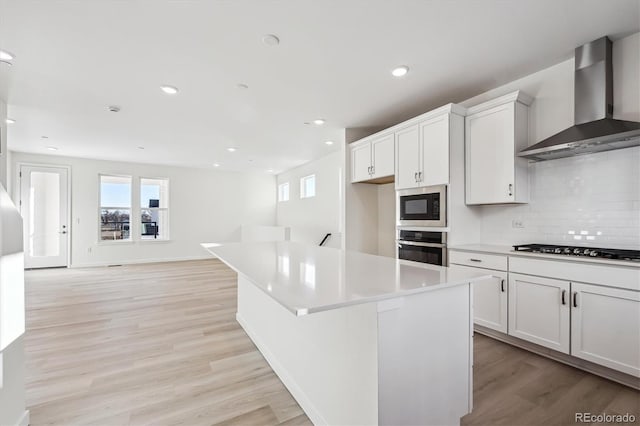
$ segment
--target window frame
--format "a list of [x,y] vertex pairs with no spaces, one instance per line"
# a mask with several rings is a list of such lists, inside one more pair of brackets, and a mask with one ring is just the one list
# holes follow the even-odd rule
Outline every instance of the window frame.
[[[277,193],[277,201],[280,202],[285,202],[290,200],[290,183],[291,182],[287,181],[280,184],[278,184]],[[286,200],[283,196],[282,200],[280,197],[281,195],[281,188],[283,188],[286,187]]]
[[[170,179],[167,177],[160,177],[138,176],[138,197],[140,200],[139,210],[136,215],[139,228],[136,233],[137,241],[144,243],[155,242],[165,242],[170,241]],[[142,207],[141,197],[142,189],[142,181],[146,179],[149,180],[160,180],[166,182],[167,202],[167,207],[157,207],[152,208],[148,207]],[[143,210],[149,210],[164,211],[166,214],[166,230],[164,238],[142,238],[142,224],[141,215]]]
[[[134,195],[134,178],[132,175],[111,173],[98,173],[98,207],[97,211],[98,225],[97,230],[98,244],[130,244],[134,242],[134,223],[132,220],[134,213],[133,199]],[[117,240],[102,240],[102,223],[101,218],[103,209],[112,210],[118,209],[123,210],[129,210],[129,238]],[[129,207],[127,208],[122,207],[106,206],[102,206],[102,178],[104,177],[126,178],[130,180],[130,192]]]
[[[306,199],[313,198],[317,195],[316,184],[316,175],[314,172],[313,174],[307,175],[300,178],[300,199]],[[308,195],[306,192],[306,183],[308,179],[313,178],[313,195]]]

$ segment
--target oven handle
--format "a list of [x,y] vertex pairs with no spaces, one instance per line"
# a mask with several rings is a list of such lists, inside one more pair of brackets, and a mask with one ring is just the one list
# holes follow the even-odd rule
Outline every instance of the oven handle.
[[430,243],[426,243],[409,241],[401,240],[397,240],[397,243],[400,244],[416,246],[427,247],[446,248],[446,244]]

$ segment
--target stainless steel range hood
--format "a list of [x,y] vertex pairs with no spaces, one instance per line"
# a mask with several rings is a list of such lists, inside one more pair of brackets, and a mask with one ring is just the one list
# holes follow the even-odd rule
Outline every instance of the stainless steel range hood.
[[575,75],[574,82],[575,88],[574,103],[575,125],[542,141],[535,144],[520,152],[518,156],[540,161],[583,154],[640,146],[640,123],[613,119],[613,107],[612,44],[608,37],[604,37],[579,47],[575,51]]

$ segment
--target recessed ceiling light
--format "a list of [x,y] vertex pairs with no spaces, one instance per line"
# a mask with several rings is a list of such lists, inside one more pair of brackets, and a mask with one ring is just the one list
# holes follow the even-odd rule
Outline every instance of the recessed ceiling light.
[[168,85],[164,85],[159,88],[165,93],[168,94],[177,94],[179,90],[176,87]]
[[316,125],[323,125],[325,122],[325,120],[320,118],[321,119],[317,119],[313,120],[313,123]]
[[272,34],[268,34],[263,36],[262,41],[265,44],[270,46],[274,46],[279,45],[280,41],[278,37]]
[[47,149],[51,151],[56,151],[59,149],[56,147],[52,146],[48,146]]
[[328,145],[333,145],[334,142],[329,140],[330,141],[326,141],[325,144]]
[[410,67],[402,65],[404,66],[399,66],[393,69],[392,72],[391,72],[394,77],[401,77],[405,76],[408,72]]
[[248,89],[249,87],[248,85],[243,83],[240,83],[235,86],[239,89]]
[[16,123],[16,120],[11,118],[6,118],[6,120],[5,120],[7,124],[12,124]]
[[218,167],[221,165],[219,163],[215,163],[214,162],[213,167]]
[[228,150],[226,151],[231,152],[235,152],[237,149],[233,147],[230,147],[226,149]]
[[15,57],[16,56],[11,53],[3,50],[0,50],[0,60],[8,62],[13,60]]

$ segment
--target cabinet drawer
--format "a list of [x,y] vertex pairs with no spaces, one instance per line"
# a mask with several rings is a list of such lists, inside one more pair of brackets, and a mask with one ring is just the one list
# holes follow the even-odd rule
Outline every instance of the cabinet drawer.
[[459,251],[451,250],[449,254],[449,263],[490,269],[505,271],[507,270],[507,257],[508,256],[473,252]]

